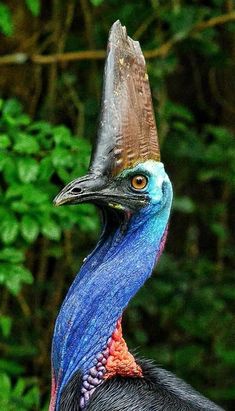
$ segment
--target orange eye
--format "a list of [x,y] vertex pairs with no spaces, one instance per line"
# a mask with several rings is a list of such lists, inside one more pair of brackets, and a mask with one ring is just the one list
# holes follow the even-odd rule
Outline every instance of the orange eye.
[[140,190],[146,187],[147,183],[147,178],[145,176],[141,175],[138,175],[134,176],[131,180],[131,184],[134,189],[139,190]]

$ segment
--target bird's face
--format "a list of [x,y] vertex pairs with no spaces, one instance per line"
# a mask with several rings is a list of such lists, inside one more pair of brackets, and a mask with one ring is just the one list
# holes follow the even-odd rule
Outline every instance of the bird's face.
[[149,212],[152,210],[161,209],[167,200],[171,201],[172,194],[171,183],[165,171],[162,163],[153,160],[150,160],[125,170],[115,177],[109,177],[101,175],[89,174],[84,177],[78,178],[67,185],[57,196],[54,201],[55,205],[70,204],[77,204],[85,202],[91,202],[104,207],[110,207],[130,214],[142,212]]

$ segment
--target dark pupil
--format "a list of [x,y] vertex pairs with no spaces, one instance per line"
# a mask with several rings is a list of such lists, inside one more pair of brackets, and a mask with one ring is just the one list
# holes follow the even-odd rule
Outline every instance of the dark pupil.
[[143,181],[143,178],[141,177],[137,177],[136,180],[136,184],[138,185],[142,185]]

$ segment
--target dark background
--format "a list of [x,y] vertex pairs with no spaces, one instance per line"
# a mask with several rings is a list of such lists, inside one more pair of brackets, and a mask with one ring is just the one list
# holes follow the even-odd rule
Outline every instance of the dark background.
[[233,1],[212,0],[208,1],[167,0],[124,1],[112,0],[24,0],[2,0],[0,4],[0,257],[0,409],[9,411],[46,410],[50,387],[50,345],[54,320],[63,298],[83,259],[96,243],[99,231],[99,220],[94,208],[87,206],[53,209],[52,200],[64,184],[85,172],[89,161],[90,143],[95,137],[97,117],[99,109],[105,49],[110,26],[118,17],[127,27],[129,35],[139,40],[145,52],[156,114],[163,161],[173,184],[175,196],[167,245],[156,272],[134,299],[124,317],[125,333],[129,346],[172,371],[228,410],[235,410],[235,296],[234,281],[235,263],[234,210],[235,188],[235,141],[234,137],[235,91],[234,75],[235,71],[235,14]]

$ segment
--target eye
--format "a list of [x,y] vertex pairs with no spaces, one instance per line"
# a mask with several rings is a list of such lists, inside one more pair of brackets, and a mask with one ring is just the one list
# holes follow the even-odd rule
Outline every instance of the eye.
[[136,190],[141,190],[145,188],[148,182],[147,178],[145,176],[141,175],[137,175],[133,177],[132,176],[131,182],[131,186]]

